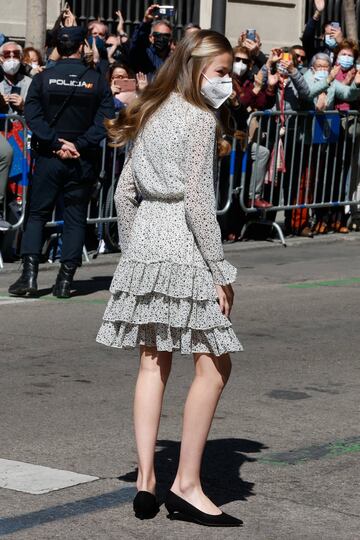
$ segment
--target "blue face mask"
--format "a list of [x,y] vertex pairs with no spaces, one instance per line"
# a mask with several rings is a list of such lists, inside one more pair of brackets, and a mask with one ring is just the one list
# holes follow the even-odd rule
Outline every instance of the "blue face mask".
[[341,67],[346,70],[350,69],[354,64],[354,58],[349,56],[343,55],[339,55],[337,60]]
[[335,48],[337,44],[336,39],[329,35],[325,35],[325,44],[331,49]]
[[323,80],[327,78],[329,74],[327,70],[319,70],[314,73],[314,79],[318,81]]

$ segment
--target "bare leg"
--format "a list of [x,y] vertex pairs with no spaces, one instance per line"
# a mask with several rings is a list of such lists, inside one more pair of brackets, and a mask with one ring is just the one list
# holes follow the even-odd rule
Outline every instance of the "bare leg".
[[167,352],[159,352],[154,348],[140,347],[140,365],[138,377],[135,390],[134,409],[134,415],[135,435],[138,454],[138,468],[137,489],[143,491],[147,491],[154,494],[156,482],[154,467],[154,454],[160,420],[163,397],[166,384],[171,368],[172,354]]
[[194,356],[195,368],[195,376],[187,398],[184,411],[183,428],[180,456],[178,471],[171,490],[197,508],[202,511],[209,514],[220,514],[221,512],[215,504],[210,501],[203,492],[200,480],[200,471],[203,452],[216,408],[223,389],[230,375],[231,369],[231,360],[228,354],[218,357],[207,354],[198,354]]

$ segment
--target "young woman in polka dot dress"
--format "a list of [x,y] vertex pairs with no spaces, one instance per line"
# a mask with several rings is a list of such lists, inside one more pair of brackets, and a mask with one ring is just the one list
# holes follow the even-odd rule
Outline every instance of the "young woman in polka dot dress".
[[134,501],[135,514],[141,518],[153,518],[159,510],[155,495],[154,455],[165,387],[170,371],[173,351],[194,355],[195,376],[185,404],[180,459],[177,475],[165,503],[171,519],[187,519],[204,525],[223,526],[238,526],[242,522],[222,512],[203,492],[200,480],[202,454],[218,401],[231,371],[230,352],[241,351],[241,346],[232,328],[229,316],[233,301],[232,283],[236,276],[236,269],[225,260],[216,215],[214,189],[214,167],[216,160],[217,123],[214,111],[231,92],[232,47],[225,37],[213,31],[198,31],[183,39],[159,72],[154,82],[114,121],[109,121],[109,134],[116,145],[123,145],[130,142],[132,147],[121,175],[115,195],[122,255],[111,285],[111,296],[96,341],[113,347],[130,348],[140,345],[140,368],[135,392],[134,415],[138,460],[137,496]]

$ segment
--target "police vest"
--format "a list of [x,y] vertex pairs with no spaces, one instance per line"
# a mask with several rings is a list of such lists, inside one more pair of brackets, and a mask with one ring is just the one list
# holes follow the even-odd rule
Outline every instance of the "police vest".
[[102,75],[93,69],[88,69],[79,61],[75,63],[70,60],[60,60],[54,67],[46,70],[42,73],[42,87],[44,114],[47,121],[56,131],[59,137],[72,141],[87,131],[93,123],[96,112],[100,102],[99,89],[99,79]]

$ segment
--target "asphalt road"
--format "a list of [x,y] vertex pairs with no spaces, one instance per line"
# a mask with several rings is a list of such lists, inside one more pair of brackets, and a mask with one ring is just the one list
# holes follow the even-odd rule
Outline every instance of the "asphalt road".
[[[238,244],[226,246],[227,258],[239,268],[232,322],[246,350],[233,356],[233,373],[217,411],[206,452],[203,474],[204,488],[224,510],[244,519],[243,529],[206,529],[192,524],[167,521],[165,507],[153,521],[139,522],[132,514],[136,458],[131,421],[132,398],[138,353],[111,349],[96,344],[94,340],[108,296],[107,291],[116,262],[115,256],[102,256],[100,264],[84,265],[77,275],[76,294],[71,300],[56,300],[49,295],[56,269],[40,272],[40,299],[16,303],[5,295],[8,286],[17,276],[15,265],[8,265],[0,274],[1,357],[0,362],[0,460],[12,460],[99,477],[96,481],[37,495],[0,487],[0,537],[41,540],[58,539],[77,540],[140,539],[353,540],[360,539],[360,439],[359,416],[360,367],[359,361],[360,235],[293,241],[288,248],[266,244]],[[191,357],[176,356],[167,391],[156,457],[160,498],[164,495],[174,475],[179,447],[182,408],[192,375]]]

